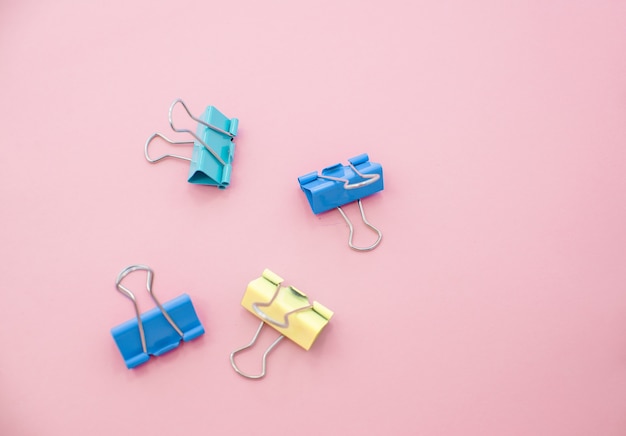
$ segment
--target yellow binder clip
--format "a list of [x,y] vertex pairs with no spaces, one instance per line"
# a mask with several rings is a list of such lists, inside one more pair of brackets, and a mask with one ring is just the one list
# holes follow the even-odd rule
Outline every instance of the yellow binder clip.
[[[252,281],[248,285],[242,301],[242,306],[262,320],[255,334],[250,343],[232,352],[230,356],[231,365],[238,374],[251,379],[259,379],[265,376],[266,370],[266,358],[270,351],[285,337],[290,339],[308,351],[319,334],[333,316],[333,312],[317,302],[311,303],[307,295],[292,286],[281,286],[283,279],[267,268],[260,277]],[[262,372],[256,376],[245,373],[238,368],[234,358],[236,354],[254,345],[265,323],[268,324],[282,334],[265,351],[262,358]]]

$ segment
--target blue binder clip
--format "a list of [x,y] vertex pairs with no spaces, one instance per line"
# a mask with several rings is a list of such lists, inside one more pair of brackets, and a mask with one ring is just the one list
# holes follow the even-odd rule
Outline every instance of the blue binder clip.
[[[238,118],[229,119],[213,106],[208,106],[200,118],[194,117],[181,99],[176,99],[169,108],[169,123],[173,131],[181,133],[190,133],[196,141],[174,141],[159,133],[155,133],[149,137],[144,146],[144,153],[147,160],[151,163],[155,163],[169,157],[190,161],[190,168],[188,178],[188,182],[195,184],[216,186],[221,189],[228,187],[230,183],[235,147],[233,139],[237,134],[238,128]],[[154,159],[148,155],[148,146],[157,136],[174,145],[185,144],[193,144],[192,158],[171,154],[166,154]],[[191,118],[198,123],[196,133],[186,129],[177,129],[174,125],[172,117],[173,109],[179,102]]]
[[[384,189],[382,167],[379,163],[370,162],[367,154],[362,154],[348,160],[348,165],[337,164],[323,169],[320,174],[312,172],[298,178],[301,189],[305,193],[313,212],[317,214],[337,208],[345,220],[349,228],[349,238],[348,245],[353,249],[359,251],[367,251],[372,250],[378,246],[382,239],[382,232],[367,221],[364,212],[361,199]],[[357,201],[364,224],[377,233],[378,238],[372,245],[365,247],[358,247],[353,244],[353,225],[340,206]]]
[[[133,265],[124,269],[118,276],[116,282],[116,289],[132,301],[135,309],[136,317],[112,328],[111,333],[129,370],[148,361],[151,356],[159,356],[177,347],[181,340],[190,341],[204,334],[204,329],[197,316],[189,295],[183,294],[161,305],[152,290],[153,272],[147,265]],[[134,294],[120,282],[132,272],[142,270],[147,272],[146,287],[157,307],[140,314]]]

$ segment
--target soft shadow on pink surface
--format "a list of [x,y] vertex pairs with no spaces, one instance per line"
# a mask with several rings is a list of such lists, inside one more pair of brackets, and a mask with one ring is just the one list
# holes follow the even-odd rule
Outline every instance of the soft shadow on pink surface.
[[[273,434],[297,429],[299,434],[422,435],[623,435],[626,431],[626,296],[625,292],[626,223],[626,105],[626,6],[617,2],[370,2],[262,3],[243,1],[225,2],[187,1],[168,4],[111,1],[104,4],[5,2],[0,8],[0,84],[3,157],[0,161],[0,268],[4,301],[0,306],[0,431],[1,435],[222,434]],[[259,321],[239,304],[248,283],[269,268],[336,313],[309,352],[285,340],[269,355],[266,379],[247,381],[232,370],[228,354],[250,340]],[[163,302],[188,292],[207,334],[129,372],[110,335],[110,328],[134,316],[131,304],[115,290],[114,279],[122,267],[143,262],[155,269],[155,292]],[[180,96],[195,115],[211,104],[240,123],[230,188],[223,190],[187,184],[188,163],[168,160],[152,166],[143,157],[144,142],[155,131],[183,140],[170,131],[166,116],[170,103]],[[369,220],[383,231],[382,245],[370,253],[355,253],[347,247],[348,228],[337,211],[313,215],[296,178],[362,153],[384,166],[385,190],[362,201]],[[267,329],[255,350],[239,357],[253,371],[276,332]],[[373,235],[361,224],[356,204],[344,208],[355,224],[355,242],[366,245]],[[140,280],[135,283],[142,312],[154,307]],[[165,144],[155,144],[155,153],[173,150]],[[178,112],[181,126],[194,127]]]

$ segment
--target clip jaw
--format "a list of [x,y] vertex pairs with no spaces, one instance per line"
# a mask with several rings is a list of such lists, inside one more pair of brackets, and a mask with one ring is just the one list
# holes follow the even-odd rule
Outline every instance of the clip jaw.
[[350,165],[335,164],[322,170],[321,175],[315,171],[297,178],[301,188],[306,195],[312,210],[316,214],[330,210],[361,199],[384,189],[382,168],[381,164],[370,162],[367,154],[362,154],[348,160]]
[[[305,194],[313,212],[319,214],[337,208],[349,227],[349,247],[358,251],[368,251],[377,247],[382,239],[382,232],[367,221],[361,202],[361,199],[384,189],[382,166],[378,163],[370,162],[367,154],[362,154],[348,160],[348,165],[337,164],[323,169],[320,174],[312,172],[298,178],[299,186]],[[371,245],[366,247],[360,247],[353,245],[353,225],[340,207],[354,201],[358,202],[364,224],[378,234],[377,240]]]
[[200,118],[196,133],[188,179],[190,183],[216,186],[220,189],[224,189],[229,186],[232,172],[232,162],[234,158],[235,146],[233,139],[236,135],[238,130],[238,118],[229,119],[213,106],[208,106]]
[[[233,141],[238,131],[238,118],[228,118],[213,106],[208,106],[199,119],[194,117],[181,99],[176,99],[169,108],[169,122],[173,131],[181,133],[187,133],[194,137],[194,141],[173,141],[159,133],[153,134],[146,142],[144,148],[145,157],[152,164],[169,157],[190,161],[190,168],[188,178],[188,182],[195,184],[216,186],[222,190],[229,186],[232,172],[232,162],[234,158],[235,145]],[[148,149],[150,143],[157,136],[174,145],[185,144],[193,144],[192,158],[171,154],[166,154],[154,159],[149,156]],[[180,103],[190,118],[198,123],[196,132],[186,129],[178,129],[174,125],[172,112],[175,106]]]
[[311,303],[306,295],[293,286],[281,287],[283,279],[267,268],[260,277],[249,283],[241,303],[243,307],[288,338],[295,342],[306,350],[310,349],[319,334],[332,317],[333,312],[317,302]]
[[[204,333],[204,329],[197,316],[189,295],[183,294],[161,305],[152,290],[153,271],[145,265],[133,265],[123,270],[118,277],[116,284],[117,290],[132,301],[135,309],[136,317],[110,329],[112,335],[128,369],[133,368],[148,361],[151,355],[159,356],[177,347],[181,341],[191,341]],[[134,294],[121,283],[122,279],[130,273],[138,270],[145,270],[147,274],[146,287],[157,307],[140,314]]]
[[[249,283],[241,303],[243,307],[262,320],[261,323],[250,343],[232,352],[230,357],[231,363],[236,372],[245,377],[253,379],[259,379],[265,375],[266,359],[270,351],[286,336],[304,349],[309,350],[322,330],[333,316],[333,312],[316,301],[311,303],[307,296],[293,286],[281,287],[283,279],[267,268],[260,277]],[[261,330],[266,323],[282,334],[267,348],[263,355],[262,366],[262,372],[256,376],[245,373],[239,369],[235,362],[234,357],[237,353],[253,346]]]

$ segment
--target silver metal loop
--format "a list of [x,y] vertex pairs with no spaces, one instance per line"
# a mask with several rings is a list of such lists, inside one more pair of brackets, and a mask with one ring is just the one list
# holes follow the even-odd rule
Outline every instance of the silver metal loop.
[[139,264],[133,265],[127,267],[118,274],[116,281],[116,286],[117,290],[132,301],[136,314],[143,352],[147,354],[147,348],[145,334],[137,302],[133,293],[121,283],[124,278],[132,272],[142,270],[147,272],[146,285],[146,289],[165,318],[168,322],[181,337],[183,337],[183,333],[162,306],[156,297],[152,289],[153,279],[154,274],[151,268],[145,265]]
[[352,163],[348,163],[354,172],[360,177],[367,180],[350,184],[348,179],[324,175],[318,175],[318,177],[335,181],[344,182],[344,189],[348,189],[347,190],[360,188],[371,184],[375,182],[380,178],[380,174],[366,174],[359,172],[356,168]]
[[362,218],[364,224],[377,233],[378,237],[376,241],[372,245],[365,247],[358,247],[353,244],[353,235],[354,231],[352,223],[344,212],[341,207],[337,207],[347,224],[349,228],[349,239],[348,244],[351,249],[358,251],[368,251],[372,250],[378,246],[382,239],[382,232],[367,221],[363,208],[362,204],[360,199],[357,200]]
[[[313,307],[313,306],[310,302],[306,296],[308,304],[299,308],[295,309],[284,314],[283,322],[278,321],[274,319],[261,310],[259,307],[267,307],[271,306],[274,301],[277,297],[281,287],[280,283],[279,283],[272,297],[269,302],[265,303],[260,303],[256,302],[251,305],[257,315],[263,319],[263,320],[280,328],[288,328],[289,322],[288,317],[292,314],[300,311],[309,309]],[[304,295],[298,292],[297,291],[297,295],[304,296]],[[288,288],[293,292],[295,292],[292,288]]]
[[182,99],[178,98],[171,105],[169,109],[169,122],[172,129],[177,132],[182,133],[189,133],[211,153],[222,165],[226,165],[226,162],[204,141],[192,131],[188,129],[178,129],[174,126],[173,119],[172,115],[174,107],[179,103],[181,104],[191,119],[207,127],[208,128],[217,132],[228,136],[232,139],[234,136],[233,134],[210,124],[200,119],[193,116]]
[[174,141],[170,139],[164,135],[160,133],[155,133],[149,137],[145,144],[144,149],[144,153],[147,160],[151,163],[155,163],[160,161],[166,158],[175,158],[188,161],[191,161],[191,159],[187,157],[182,156],[173,154],[165,154],[157,158],[153,159],[149,156],[148,149],[149,145],[156,137],[160,137],[171,144],[176,145],[189,144],[193,144],[193,141]]
[[262,320],[257,330],[250,343],[242,347],[237,349],[230,354],[230,361],[233,368],[237,373],[244,377],[251,379],[259,379],[265,376],[266,372],[266,360],[268,355],[278,344],[285,336],[281,335],[267,348],[262,357],[262,370],[260,374],[254,375],[248,374],[239,369],[235,362],[235,358],[234,358],[236,354],[253,346],[255,343],[265,323]]

